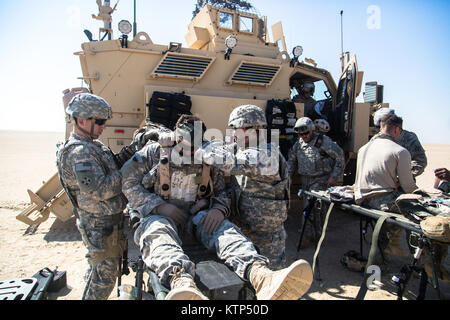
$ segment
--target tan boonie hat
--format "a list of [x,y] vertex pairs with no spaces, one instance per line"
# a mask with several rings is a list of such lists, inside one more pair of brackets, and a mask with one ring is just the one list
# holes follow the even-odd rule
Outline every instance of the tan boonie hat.
[[450,217],[442,216],[430,216],[421,221],[420,224],[422,230],[425,235],[426,236],[431,239],[443,242],[450,242]]

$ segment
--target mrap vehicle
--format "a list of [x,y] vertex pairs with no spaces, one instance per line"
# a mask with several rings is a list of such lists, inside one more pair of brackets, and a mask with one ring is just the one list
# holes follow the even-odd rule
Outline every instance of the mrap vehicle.
[[[198,116],[205,122],[206,127],[218,129],[225,135],[230,112],[239,105],[252,104],[266,110],[268,105],[290,109],[290,117],[279,118],[268,115],[269,128],[280,130],[280,147],[285,156],[297,137],[293,129],[296,120],[304,115],[304,104],[295,102],[291,99],[305,82],[313,82],[316,88],[315,97],[325,111],[332,130],[327,134],[345,150],[347,164],[344,182],[351,183],[357,151],[376,130],[371,119],[373,111],[382,105],[382,87],[375,82],[366,83],[365,103],[357,103],[356,98],[361,93],[363,74],[358,68],[356,57],[346,52],[340,58],[342,74],[336,82],[328,71],[317,67],[313,59],[306,58],[301,62],[302,47],[296,46],[290,55],[287,51],[281,21],[272,26],[272,42],[270,38],[266,18],[252,13],[205,5],[191,21],[185,36],[186,47],[177,41],[162,45],[153,43],[151,33],[137,32],[136,25],[124,20],[119,22],[120,35],[115,40],[111,28],[112,10],[109,6],[109,1],[98,1],[100,14],[95,18],[104,21],[104,26],[99,29],[98,40],[94,40],[91,31],[85,30],[88,41],[81,44],[81,51],[73,53],[79,58],[85,88],[75,88],[64,90],[63,104],[65,108],[73,96],[81,92],[90,92],[104,98],[112,106],[113,118],[108,121],[100,140],[107,145],[116,153],[132,142],[134,132],[146,124],[146,119],[155,122],[164,122],[169,127],[179,113],[176,109],[165,114],[153,114],[155,97],[166,97],[171,103],[181,97],[181,103],[186,105],[189,112]],[[72,218],[72,206],[60,183],[57,172],[36,193],[28,189],[31,205],[18,215],[17,219],[31,225],[44,222],[52,211],[62,222]],[[65,137],[68,138],[72,130],[72,124],[66,115]]]

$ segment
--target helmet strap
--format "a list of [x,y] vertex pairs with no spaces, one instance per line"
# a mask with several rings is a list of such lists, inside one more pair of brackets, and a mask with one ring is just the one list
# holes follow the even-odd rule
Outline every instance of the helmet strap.
[[93,140],[98,139],[99,136],[98,135],[94,135],[95,120],[93,118],[91,121],[91,130],[89,136],[90,134],[90,136]]
[[[90,132],[89,132],[85,130],[79,126],[78,121],[75,121],[75,126],[82,132],[93,140],[98,139],[99,136],[98,135],[94,135],[94,131],[95,121],[91,121],[91,128]],[[84,120],[86,120],[85,118]]]

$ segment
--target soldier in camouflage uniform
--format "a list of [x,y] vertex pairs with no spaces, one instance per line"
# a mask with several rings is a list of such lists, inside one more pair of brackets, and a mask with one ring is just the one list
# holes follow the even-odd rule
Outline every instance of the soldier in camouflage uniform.
[[288,171],[290,178],[297,169],[301,179],[302,190],[324,190],[329,187],[336,185],[343,175],[345,163],[343,150],[333,141],[329,137],[314,132],[315,128],[314,124],[311,119],[305,117],[298,119],[295,128],[299,134],[300,138],[290,151],[288,159]]
[[[401,135],[394,141],[409,151],[411,155],[411,164],[413,177],[415,178],[424,172],[427,165],[427,158],[424,150],[416,134],[412,132],[405,130],[401,127]],[[374,115],[374,124],[379,127],[382,119],[386,116],[390,114],[395,114],[395,111],[393,109],[385,108],[380,108]]]
[[[236,212],[233,217],[233,221],[239,226],[246,236],[250,238],[261,254],[269,258],[271,267],[277,269],[282,268],[285,262],[286,239],[287,235],[284,227],[284,223],[287,217],[289,191],[287,167],[287,163],[275,144],[269,144],[265,141],[257,141],[263,138],[257,130],[266,128],[267,124],[264,112],[259,107],[252,105],[243,105],[234,109],[230,115],[228,125],[243,134],[235,134],[236,139],[245,135],[244,130],[251,141],[246,144],[243,136],[240,143],[235,143],[225,146],[215,146],[211,145],[203,149],[203,161],[220,169],[231,176],[231,186],[236,206]],[[224,156],[227,160],[222,162]]]
[[[338,145],[327,136],[316,132],[314,132],[315,126],[312,120],[307,117],[298,118],[295,128],[299,134],[300,138],[289,152],[288,161],[288,174],[291,178],[296,170],[300,176],[300,189],[310,191],[319,191],[326,190],[328,187],[335,186],[342,177],[345,167],[344,152]],[[306,229],[306,243],[312,240],[313,229]],[[319,231],[321,228],[320,217],[318,216],[313,219],[316,223],[316,227]],[[305,209],[309,203],[306,198],[302,197],[303,203],[301,208]],[[305,217],[303,217],[303,224],[307,223]]]
[[314,95],[315,87],[314,83],[310,82],[306,82],[300,86],[300,87],[296,89],[298,90],[299,94],[294,96],[293,98],[293,102],[302,103],[304,104],[304,115],[310,117],[314,117],[312,116],[316,113],[315,112],[314,108],[317,102],[316,101],[312,96]]
[[88,300],[106,300],[114,288],[119,269],[119,261],[126,244],[123,232],[123,212],[127,201],[121,190],[121,175],[113,152],[97,139],[103,131],[106,121],[112,117],[111,108],[105,100],[92,94],[84,93],[74,97],[67,107],[66,112],[74,122],[74,129],[69,139],[57,149],[57,161],[58,173],[62,184],[74,207],[74,213],[77,218],[77,226],[82,236],[82,240],[88,251],[86,255],[89,265],[86,275],[86,284],[82,298]]
[[[141,216],[141,222],[134,235],[135,241],[140,247],[144,262],[148,267],[156,272],[162,284],[171,287],[166,300],[207,299],[196,286],[193,280],[195,275],[195,265],[182,249],[182,243],[193,237],[200,241],[208,250],[214,250],[220,258],[243,279],[249,281],[255,287],[257,299],[297,299],[307,291],[312,281],[312,272],[308,262],[301,260],[297,261],[288,268],[274,272],[267,268],[268,259],[257,252],[250,240],[243,235],[239,228],[228,220],[230,213],[230,201],[226,193],[224,175],[220,170],[192,162],[196,146],[192,141],[195,123],[199,123],[198,118],[191,116],[182,116],[176,126],[176,133],[174,139],[161,135],[159,143],[150,142],[122,167],[123,183],[123,191],[132,206]],[[187,156],[188,163],[179,162],[178,156]]]

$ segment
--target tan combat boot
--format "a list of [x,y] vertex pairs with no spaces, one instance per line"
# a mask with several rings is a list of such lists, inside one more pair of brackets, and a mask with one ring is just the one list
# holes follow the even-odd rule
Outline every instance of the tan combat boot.
[[165,299],[168,300],[209,300],[197,287],[191,275],[185,272],[184,269],[180,269],[179,267],[175,267],[172,275],[171,286],[171,290],[167,295]]
[[387,254],[400,257],[406,257],[410,256],[410,253],[406,250],[400,246],[400,242],[399,239],[394,241],[390,240],[388,247],[382,252],[385,254]]
[[250,282],[256,291],[257,300],[297,300],[307,292],[311,285],[313,278],[312,270],[308,262],[304,260],[297,260],[288,267],[277,271],[270,270],[265,263],[255,262],[251,267],[249,277]]
[[389,240],[387,247],[383,250],[383,254],[387,254],[396,256],[401,257],[408,257],[412,254],[410,252],[404,249],[401,245],[401,234],[402,230],[400,229],[396,229],[392,230],[389,230],[388,234]]

